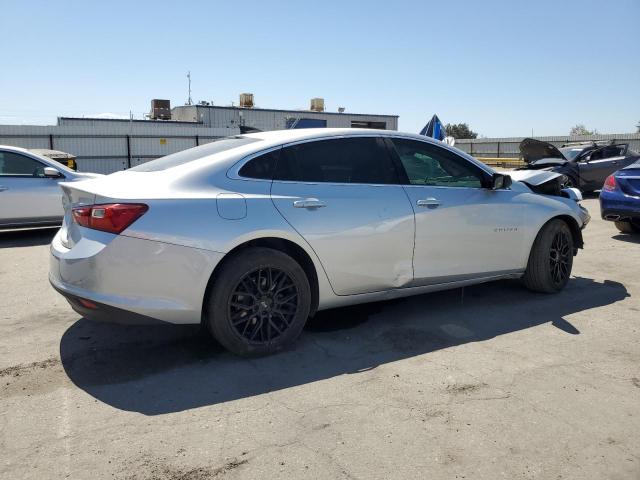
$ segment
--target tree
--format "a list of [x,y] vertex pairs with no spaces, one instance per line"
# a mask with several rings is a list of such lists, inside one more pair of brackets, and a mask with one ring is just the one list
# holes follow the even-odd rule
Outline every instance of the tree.
[[447,136],[455,137],[453,138],[458,139],[473,139],[477,138],[478,134],[470,129],[467,123],[451,124],[447,123],[445,127],[446,132]]
[[592,135],[597,134],[597,130],[594,129],[593,131],[587,129],[584,124],[578,124],[571,128],[570,132],[570,136],[587,135]]

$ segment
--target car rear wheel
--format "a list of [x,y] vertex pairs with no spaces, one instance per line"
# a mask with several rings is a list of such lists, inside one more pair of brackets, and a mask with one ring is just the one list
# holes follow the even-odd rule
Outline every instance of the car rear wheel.
[[625,233],[640,233],[640,222],[624,221],[614,221],[615,225],[620,232]]
[[297,338],[303,329],[310,311],[311,297],[309,282],[304,271],[298,263],[283,252],[268,248],[252,248],[243,251],[227,260],[216,275],[207,303],[205,322],[210,331],[219,343],[232,352],[242,356],[258,356],[273,353],[283,348]]
[[556,293],[563,289],[569,280],[572,268],[574,245],[571,231],[566,222],[556,219],[545,224],[538,234],[531,250],[526,270],[523,279],[524,285],[531,290],[546,293]]

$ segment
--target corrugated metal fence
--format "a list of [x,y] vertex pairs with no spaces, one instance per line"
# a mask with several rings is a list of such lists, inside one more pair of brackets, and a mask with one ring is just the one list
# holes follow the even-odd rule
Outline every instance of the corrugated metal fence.
[[[61,118],[58,126],[0,125],[0,144],[31,148],[41,148],[64,151],[77,156],[78,170],[100,173],[110,173],[128,168],[150,160],[209,142],[216,138],[238,134],[240,128],[212,128],[190,122],[159,122],[92,119],[69,119]],[[456,141],[456,147],[480,159],[494,159],[486,163],[498,165],[502,163],[498,159],[517,159],[519,155],[518,145],[525,137],[462,139]],[[640,151],[640,133],[581,136],[563,136],[533,137],[559,146],[568,142],[612,140],[622,143],[628,143],[631,149]]]
[[[506,137],[504,138],[490,138],[464,139],[456,140],[455,147],[466,152],[475,157],[480,158],[518,158],[520,154],[518,147],[520,143],[525,137]],[[568,142],[600,141],[605,140],[614,140],[619,143],[628,143],[630,149],[640,151],[640,133],[630,134],[613,134],[581,136],[561,136],[531,137],[533,138],[551,143],[559,147]]]
[[216,138],[240,133],[238,128],[208,128],[182,122],[169,122],[161,124],[145,122],[109,121],[100,120],[97,124],[88,119],[86,123],[76,122],[72,125],[40,126],[18,125],[0,125],[0,145],[9,145],[27,148],[40,148],[64,151],[77,156],[78,170],[99,173],[110,173],[131,167],[159,157],[207,143]]

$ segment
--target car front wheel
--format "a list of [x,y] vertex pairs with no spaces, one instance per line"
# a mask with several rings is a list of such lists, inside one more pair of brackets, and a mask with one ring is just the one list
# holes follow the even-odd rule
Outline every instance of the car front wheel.
[[555,219],[544,225],[538,234],[531,250],[526,270],[523,279],[524,285],[531,290],[546,293],[556,293],[563,289],[568,282],[572,269],[574,245],[571,231],[567,223],[559,219]]
[[564,188],[578,188],[579,190],[579,185],[577,181],[573,176],[567,174],[567,178],[563,185]]
[[310,286],[305,272],[296,261],[281,251],[261,247],[244,250],[228,259],[216,273],[206,307],[205,322],[213,336],[226,348],[236,354],[243,356],[256,356],[269,354],[280,350],[295,340],[301,332],[309,315],[311,300]]

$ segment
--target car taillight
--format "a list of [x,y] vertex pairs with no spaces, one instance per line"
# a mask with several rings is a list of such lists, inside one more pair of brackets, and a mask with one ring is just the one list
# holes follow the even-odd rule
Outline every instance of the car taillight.
[[112,203],[78,207],[72,209],[74,221],[82,226],[89,228],[108,232],[118,234],[128,227],[148,210],[148,206],[145,204]]
[[607,177],[603,186],[603,190],[608,191],[613,191],[616,189],[617,185],[614,175],[611,175]]

